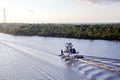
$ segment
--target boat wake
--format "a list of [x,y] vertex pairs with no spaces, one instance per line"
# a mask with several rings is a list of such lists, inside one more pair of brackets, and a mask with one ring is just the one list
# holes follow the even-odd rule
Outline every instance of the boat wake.
[[90,56],[84,56],[84,59],[74,60],[70,60],[72,61],[67,62],[67,65],[71,65],[73,70],[78,71],[81,73],[85,74],[90,80],[119,80],[120,78],[120,60],[116,59],[103,58]]

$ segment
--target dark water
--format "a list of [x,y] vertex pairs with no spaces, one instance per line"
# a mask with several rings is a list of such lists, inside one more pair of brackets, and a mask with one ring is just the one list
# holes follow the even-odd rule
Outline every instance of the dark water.
[[79,39],[61,38],[45,37],[31,36],[33,37],[23,36],[13,36],[5,34],[2,34],[1,32],[0,36],[0,40],[8,41],[12,43],[15,43],[28,46],[33,48],[41,50],[49,53],[52,54],[58,55],[59,54],[61,49],[64,49],[64,43],[68,42],[72,42],[77,51],[81,52],[80,53],[80,54],[89,56],[93,56],[102,57],[116,59],[120,59],[120,43],[119,41],[115,41],[101,40],[89,40]]

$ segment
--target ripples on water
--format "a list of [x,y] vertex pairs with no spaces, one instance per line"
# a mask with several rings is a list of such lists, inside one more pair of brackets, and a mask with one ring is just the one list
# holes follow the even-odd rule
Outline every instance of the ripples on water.
[[99,40],[87,40],[79,39],[59,38],[45,37],[31,36],[33,37],[23,36],[13,36],[4,34],[0,34],[0,40],[9,41],[11,41],[11,43],[15,43],[29,46],[33,48],[45,51],[47,51],[52,54],[56,54],[55,55],[59,54],[61,49],[64,49],[64,44],[67,42],[72,42],[74,46],[76,49],[77,50],[81,53],[79,54],[90,56],[94,56],[103,57],[107,58],[120,59],[120,42],[116,41]]
[[[50,54],[56,56],[59,54],[61,49],[64,49],[64,43],[68,42],[72,42],[75,48],[83,55],[88,55],[84,57],[86,58],[85,59],[89,60],[95,63],[101,63],[101,64],[106,66],[112,69],[112,68],[116,70],[120,70],[120,42],[113,41],[97,40],[85,40],[73,39],[61,38],[43,37],[34,36],[30,37],[26,36],[13,36],[4,34],[0,34],[0,40],[6,42],[13,43],[11,44],[16,44],[29,47],[36,50],[39,50],[44,52],[44,54]],[[108,70],[100,69],[99,67],[84,63],[85,62],[75,61],[71,61],[67,63],[66,64],[70,67],[71,65],[71,67],[74,71],[78,71],[78,73],[82,73],[86,75],[89,79],[94,80],[119,80],[120,73],[112,73],[112,72]],[[98,56],[99,57],[94,57],[94,56]],[[111,58],[113,59],[110,59]]]

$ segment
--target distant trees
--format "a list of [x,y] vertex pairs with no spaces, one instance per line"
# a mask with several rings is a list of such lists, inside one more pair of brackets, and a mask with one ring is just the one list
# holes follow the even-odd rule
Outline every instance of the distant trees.
[[85,39],[100,39],[115,40],[120,40],[120,24],[83,24],[79,25],[75,24],[22,24],[18,25],[10,25],[12,26],[7,25],[3,27],[4,26],[0,25],[0,32],[16,35],[24,35],[31,36],[36,35],[41,36],[45,36],[60,37],[74,38]]

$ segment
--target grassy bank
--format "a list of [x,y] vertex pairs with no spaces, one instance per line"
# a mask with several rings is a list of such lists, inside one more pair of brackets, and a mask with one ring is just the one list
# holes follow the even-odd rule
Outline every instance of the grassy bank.
[[0,24],[0,32],[9,34],[18,35],[31,36],[35,35],[42,36],[59,37],[75,38],[82,39],[96,39],[113,40],[120,40],[120,24],[79,24],[81,25],[75,24]]

